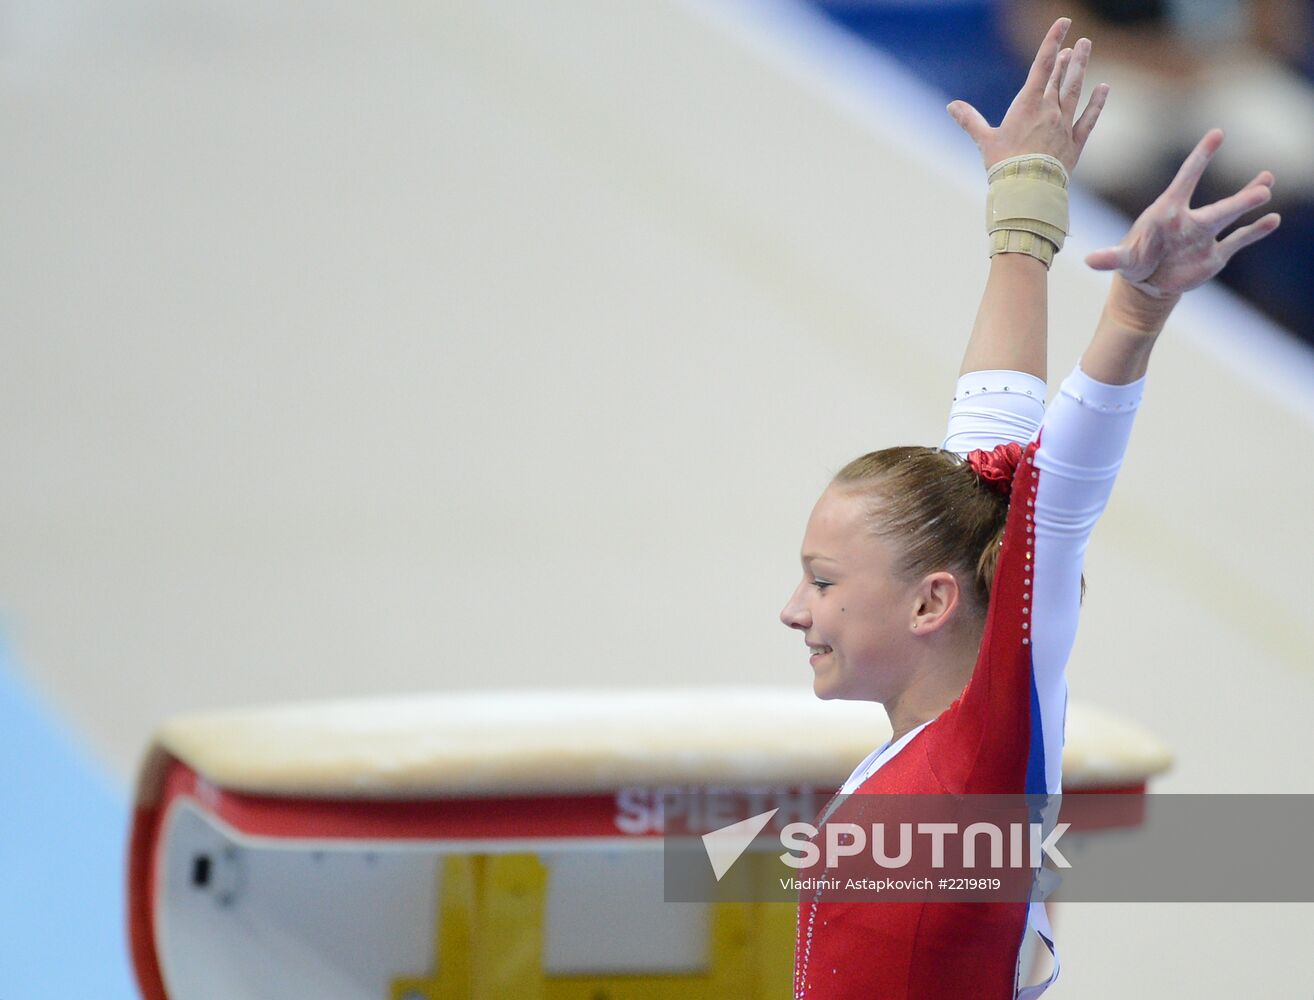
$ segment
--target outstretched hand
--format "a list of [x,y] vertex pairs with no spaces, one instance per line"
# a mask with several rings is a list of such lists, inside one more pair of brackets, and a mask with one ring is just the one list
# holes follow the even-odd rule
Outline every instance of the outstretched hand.
[[1274,176],[1264,170],[1239,192],[1207,206],[1191,209],[1190,200],[1203,173],[1224,139],[1221,129],[1211,129],[1184,162],[1170,186],[1141,214],[1120,244],[1087,254],[1086,263],[1095,270],[1118,270],[1132,285],[1155,297],[1173,296],[1194,288],[1213,278],[1236,252],[1274,232],[1280,223],[1279,214],[1271,213],[1230,233],[1220,241],[1215,237],[1244,214],[1270,201]]
[[1061,17],[1050,29],[1036,54],[1025,83],[1014,99],[1000,125],[993,129],[976,108],[961,100],[952,101],[946,109],[979,147],[987,168],[1008,157],[1029,153],[1043,153],[1056,157],[1071,174],[1099,117],[1108,93],[1107,84],[1097,85],[1080,117],[1074,121],[1091,49],[1091,41],[1082,37],[1073,48],[1060,48],[1072,21]]

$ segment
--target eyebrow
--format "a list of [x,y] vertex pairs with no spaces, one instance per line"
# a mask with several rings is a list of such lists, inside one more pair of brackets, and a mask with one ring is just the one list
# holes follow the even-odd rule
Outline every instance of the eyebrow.
[[824,561],[838,564],[836,560],[831,557],[817,553],[811,553],[802,555],[802,561],[805,565],[810,562],[817,561]]

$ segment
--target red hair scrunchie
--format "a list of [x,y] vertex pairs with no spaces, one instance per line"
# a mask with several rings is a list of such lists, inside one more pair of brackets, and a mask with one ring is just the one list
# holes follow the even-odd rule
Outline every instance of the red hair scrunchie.
[[1010,493],[1014,476],[1023,456],[1023,448],[1018,442],[1009,442],[997,446],[989,451],[981,449],[971,451],[966,459],[978,477],[990,488],[1006,496]]

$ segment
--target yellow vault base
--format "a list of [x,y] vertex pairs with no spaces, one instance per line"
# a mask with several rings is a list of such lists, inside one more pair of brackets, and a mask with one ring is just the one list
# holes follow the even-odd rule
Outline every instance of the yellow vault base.
[[545,975],[542,960],[548,871],[536,855],[449,856],[444,862],[435,953],[437,972],[429,977],[403,977],[391,983],[391,1000],[719,1000],[731,996],[748,1000],[786,1000],[790,996],[796,913],[793,905],[765,902],[711,903],[709,962],[705,972],[691,974]]

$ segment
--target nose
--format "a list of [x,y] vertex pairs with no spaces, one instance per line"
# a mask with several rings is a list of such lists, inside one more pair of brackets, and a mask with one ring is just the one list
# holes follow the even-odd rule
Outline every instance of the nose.
[[780,613],[780,620],[787,627],[804,630],[808,629],[811,623],[810,612],[805,606],[800,596],[804,585],[800,584],[788,601]]

